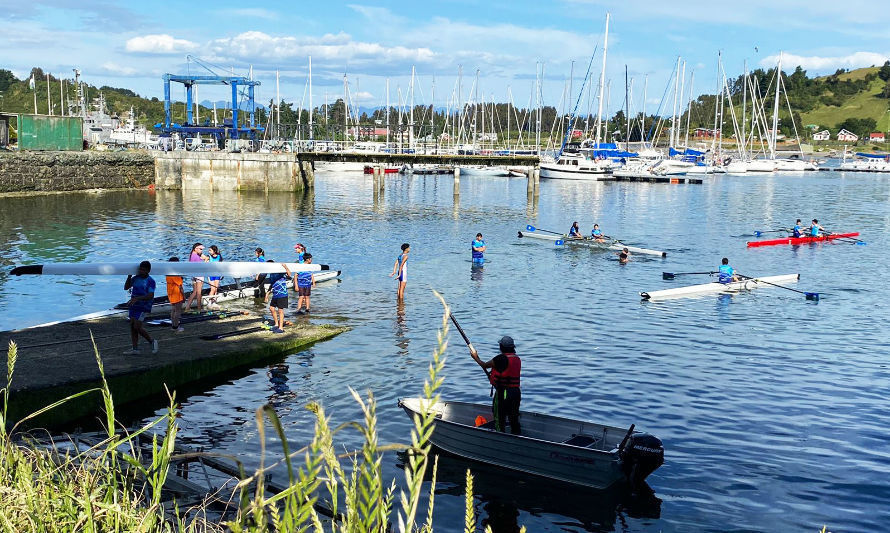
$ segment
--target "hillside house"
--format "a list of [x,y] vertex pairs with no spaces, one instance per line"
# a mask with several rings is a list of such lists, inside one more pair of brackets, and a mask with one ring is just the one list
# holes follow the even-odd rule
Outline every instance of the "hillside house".
[[696,128],[694,131],[694,139],[708,139],[719,138],[720,134],[719,130],[710,129],[704,128]]
[[859,137],[855,134],[845,129],[841,129],[837,135],[837,140],[840,141],[850,142],[854,142],[858,141]]
[[869,136],[869,141],[871,142],[884,143],[885,141],[885,134],[882,132],[872,132]]
[[830,132],[827,130],[823,130],[813,134],[813,137],[812,137],[814,141],[825,141],[830,140]]

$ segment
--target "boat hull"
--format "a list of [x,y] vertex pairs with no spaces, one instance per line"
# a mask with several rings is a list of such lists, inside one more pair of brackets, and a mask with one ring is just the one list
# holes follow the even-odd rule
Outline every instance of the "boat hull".
[[747,247],[759,247],[777,245],[796,245],[809,244],[833,240],[843,238],[853,238],[861,235],[857,232],[846,233],[826,235],[822,235],[818,237],[788,237],[779,239],[775,239],[756,241],[751,241],[747,242]]
[[[247,277],[273,272],[284,273],[286,269],[279,263],[269,262],[261,263],[253,261],[249,262],[175,262],[157,261],[152,263],[150,274],[154,276],[168,275],[179,276],[214,276]],[[134,275],[138,274],[139,263],[131,262],[127,263],[50,263],[38,265],[26,265],[14,268],[9,274],[16,275]],[[285,263],[291,272],[321,271],[330,269],[327,264]]]
[[748,290],[773,284],[791,283],[799,281],[799,274],[790,274],[747,279],[742,281],[724,284],[715,281],[710,283],[655,291],[644,292],[640,293],[642,299],[652,301],[657,300],[699,296],[708,294],[731,293]]
[[564,245],[579,246],[608,250],[621,251],[627,247],[629,252],[647,255],[652,255],[662,257],[666,257],[666,252],[625,245],[611,241],[599,242],[595,240],[586,238],[582,239],[570,239],[566,236],[552,235],[526,231],[521,231],[517,233],[520,238],[525,237],[553,242],[562,241]]
[[[520,412],[522,435],[517,435],[492,429],[489,422],[477,428],[474,422],[480,415],[488,421],[494,420],[490,406],[460,402],[438,402],[431,407],[436,416],[431,441],[437,447],[455,455],[512,470],[556,480],[598,489],[604,489],[628,479],[619,450],[628,429],[562,418],[531,412]],[[399,404],[410,417],[420,414],[423,398],[400,399]]]

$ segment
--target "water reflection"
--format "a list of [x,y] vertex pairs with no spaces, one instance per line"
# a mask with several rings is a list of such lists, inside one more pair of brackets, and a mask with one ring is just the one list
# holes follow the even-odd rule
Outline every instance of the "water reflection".
[[481,283],[483,279],[484,269],[484,260],[480,260],[476,261],[471,261],[470,274],[470,280],[476,282],[477,286]]
[[409,349],[410,339],[408,334],[410,330],[407,325],[405,308],[405,304],[404,300],[397,300],[397,305],[395,321],[395,344],[398,349],[398,354],[406,357],[410,355]]

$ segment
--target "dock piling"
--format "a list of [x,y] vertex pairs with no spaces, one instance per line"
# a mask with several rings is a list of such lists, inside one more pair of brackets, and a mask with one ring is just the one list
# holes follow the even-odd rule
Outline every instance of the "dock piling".
[[453,196],[460,196],[460,168],[457,166],[455,166],[453,176],[454,176],[453,183]]

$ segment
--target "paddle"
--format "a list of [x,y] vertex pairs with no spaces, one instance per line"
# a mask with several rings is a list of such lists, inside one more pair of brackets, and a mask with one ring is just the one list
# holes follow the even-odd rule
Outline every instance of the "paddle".
[[[857,245],[868,245],[865,241],[851,237],[838,237],[834,240],[843,240],[854,243]],[[835,235],[835,233],[824,230],[823,229],[823,233],[827,235]]]
[[717,274],[717,271],[710,271],[706,272],[687,272],[675,273],[663,272],[663,280],[669,280],[673,279],[677,276],[682,275],[703,275],[705,274],[710,275]]
[[[460,325],[453,314],[454,313],[449,313],[450,318],[454,324],[471,352],[475,352],[476,351],[469,339]],[[482,368],[486,375],[490,379],[490,374],[487,368],[482,367]]]
[[529,225],[526,226],[527,231],[538,232],[548,233],[561,236],[566,234],[560,232],[556,232],[548,230],[541,229],[537,229],[533,226]]
[[230,337],[251,333],[261,331],[265,329],[261,326],[257,326],[244,329],[227,332],[214,335],[201,336],[200,339],[203,340],[217,340]]
[[759,237],[766,233],[791,233],[792,230],[783,228],[773,230],[756,230],[750,234],[733,235],[730,237],[747,237],[752,236]]
[[755,282],[762,283],[791,291],[805,295],[806,300],[819,301],[820,297],[819,293],[803,291],[784,286],[758,279],[748,276],[742,274],[736,273],[740,279],[744,279],[751,280],[755,280]]

